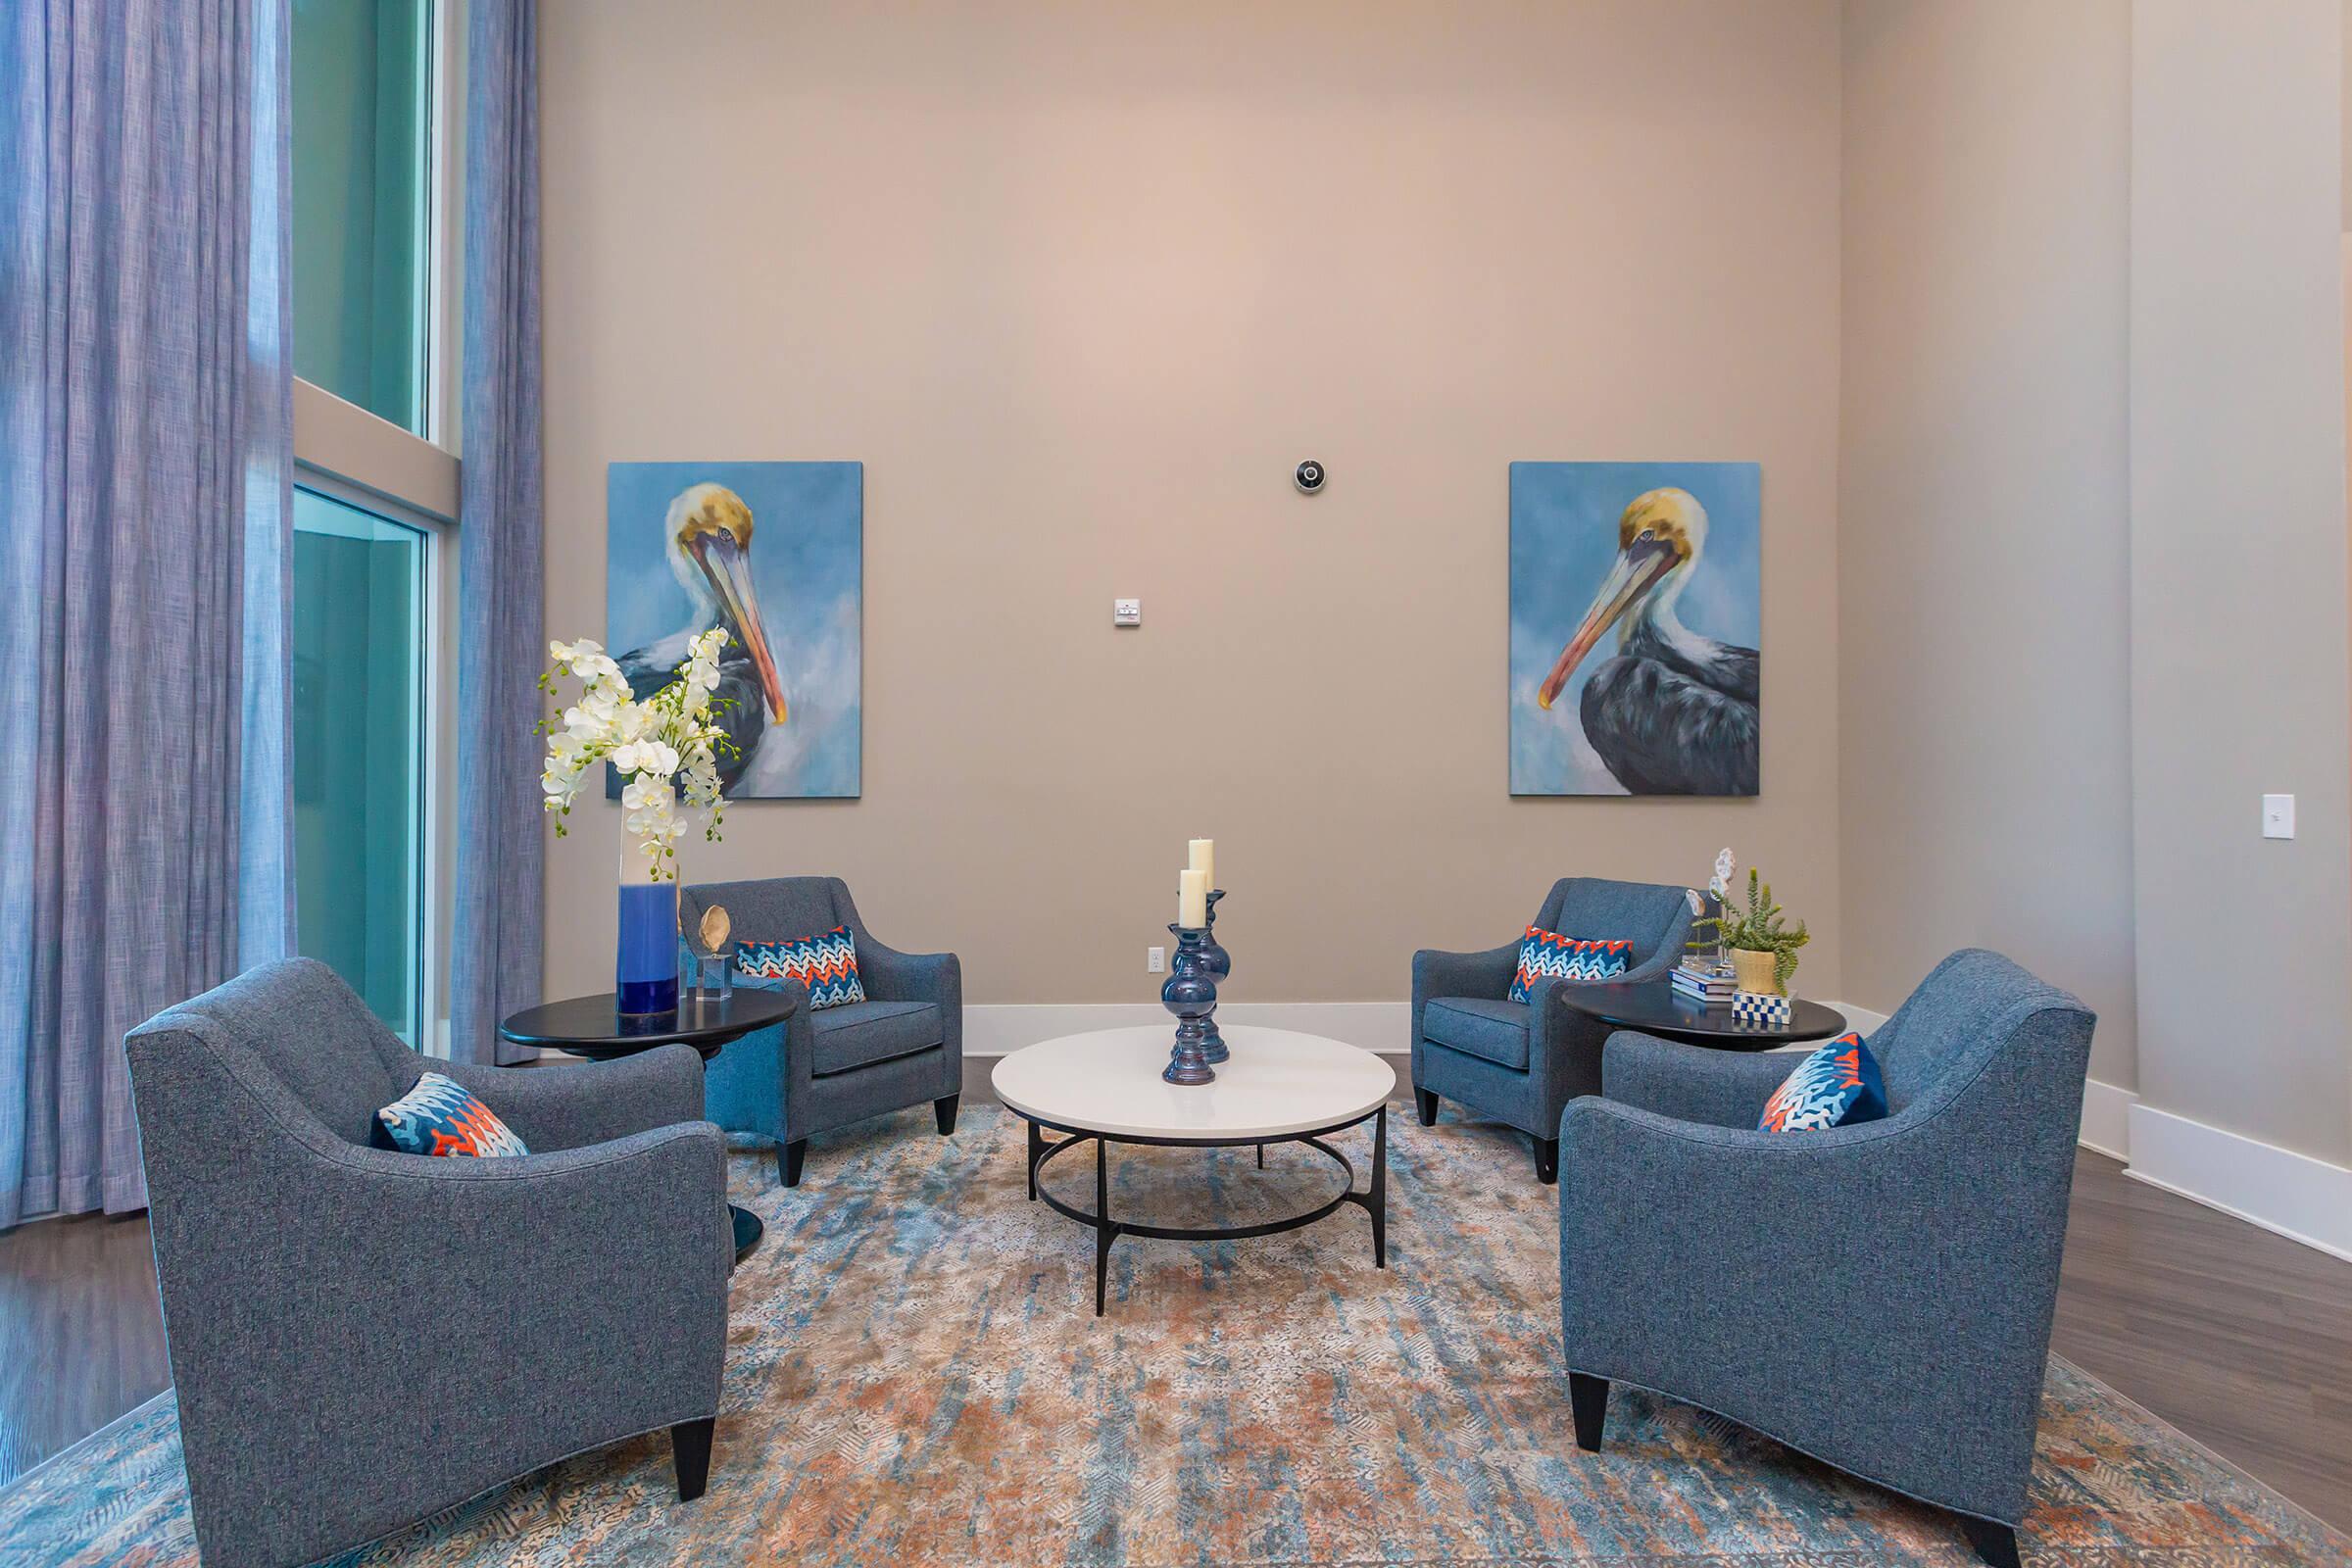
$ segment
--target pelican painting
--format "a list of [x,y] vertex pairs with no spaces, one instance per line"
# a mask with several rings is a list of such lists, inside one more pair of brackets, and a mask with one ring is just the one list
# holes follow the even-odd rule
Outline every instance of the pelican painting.
[[1750,796],[1758,794],[1760,592],[1759,469],[1752,464],[1520,464],[1511,467],[1511,789],[1514,794],[1607,794]]
[[720,761],[722,792],[729,798],[856,797],[860,789],[862,466],[854,463],[615,463],[608,473],[608,647],[640,695],[667,682],[695,635],[715,625],[729,633],[716,693],[735,751]]

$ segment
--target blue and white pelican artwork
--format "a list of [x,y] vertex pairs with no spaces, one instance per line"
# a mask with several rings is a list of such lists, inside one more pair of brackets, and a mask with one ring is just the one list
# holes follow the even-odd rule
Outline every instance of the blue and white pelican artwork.
[[730,634],[714,697],[728,706],[720,720],[735,748],[720,760],[721,791],[728,799],[857,797],[861,786],[862,466],[853,462],[663,463],[612,463],[608,472],[608,647],[640,697],[669,681],[692,637],[715,624]]
[[1510,790],[1523,796],[1598,794],[1753,796],[1759,792],[1760,676],[1760,469],[1752,463],[1514,463],[1510,470]]

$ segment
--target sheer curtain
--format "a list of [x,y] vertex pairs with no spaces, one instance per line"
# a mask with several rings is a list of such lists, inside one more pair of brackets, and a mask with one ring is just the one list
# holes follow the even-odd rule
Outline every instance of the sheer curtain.
[[540,286],[536,0],[472,0],[468,12],[461,558],[456,906],[452,981],[452,1053],[463,1061],[515,1060],[524,1054],[497,1038],[500,1017],[540,1000],[543,826],[535,722],[540,714],[536,678],[545,662],[541,601],[542,575]]
[[145,1203],[122,1036],[156,1011],[292,948],[286,640],[291,507],[286,0],[131,0],[102,8],[56,0],[21,0],[0,8],[0,1227],[48,1213],[137,1208]]

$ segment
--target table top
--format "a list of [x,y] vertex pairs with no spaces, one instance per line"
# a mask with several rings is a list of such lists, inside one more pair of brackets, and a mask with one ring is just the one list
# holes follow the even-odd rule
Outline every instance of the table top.
[[1567,1004],[1605,1023],[1685,1041],[1734,1050],[1764,1051],[1778,1045],[1826,1039],[1846,1031],[1844,1015],[1821,1004],[1794,998],[1788,1024],[1773,1025],[1737,1019],[1728,1006],[1711,1007],[1676,992],[1669,980],[1652,982],[1577,984],[1559,987],[1558,994]]
[[707,1055],[748,1032],[783,1020],[797,1004],[778,991],[738,988],[727,999],[698,1000],[683,990],[675,1011],[625,1016],[617,1011],[617,996],[609,993],[546,1003],[512,1014],[500,1025],[502,1037],[518,1044],[556,1048],[587,1054],[623,1054],[670,1043],[694,1045]]
[[992,1078],[1000,1099],[1016,1113],[1062,1128],[1141,1139],[1237,1143],[1283,1138],[1349,1124],[1378,1110],[1396,1090],[1396,1072],[1375,1054],[1338,1041],[1284,1029],[1245,1025],[1221,1025],[1231,1059],[1216,1065],[1212,1084],[1180,1087],[1161,1080],[1175,1033],[1172,1022],[1062,1036],[1018,1050],[999,1060]]

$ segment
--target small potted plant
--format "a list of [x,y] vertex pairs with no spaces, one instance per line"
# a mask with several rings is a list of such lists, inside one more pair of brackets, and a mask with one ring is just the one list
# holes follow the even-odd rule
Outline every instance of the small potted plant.
[[1787,997],[1787,982],[1797,966],[1796,951],[1810,940],[1804,921],[1799,920],[1792,931],[1786,928],[1783,907],[1773,901],[1771,887],[1761,883],[1759,871],[1751,867],[1744,909],[1728,887],[1722,894],[1722,913],[1693,923],[1713,927],[1720,942],[1730,951],[1740,992]]

